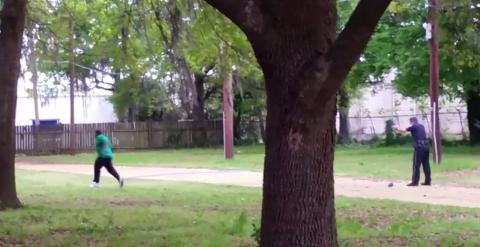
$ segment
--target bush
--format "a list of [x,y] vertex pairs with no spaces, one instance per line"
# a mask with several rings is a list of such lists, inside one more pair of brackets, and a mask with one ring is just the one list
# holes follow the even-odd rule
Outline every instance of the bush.
[[256,243],[260,245],[261,228],[255,224],[252,224],[253,228],[253,234],[252,232],[251,236],[255,241]]
[[470,144],[469,141],[465,140],[450,140],[442,139],[442,146],[451,147],[468,146]]

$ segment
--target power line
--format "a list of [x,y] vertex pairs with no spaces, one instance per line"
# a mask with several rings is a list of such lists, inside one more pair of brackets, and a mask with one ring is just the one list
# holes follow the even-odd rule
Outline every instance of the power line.
[[[117,73],[104,71],[96,68],[86,67],[88,66],[83,65],[73,62],[73,63],[74,66],[85,69],[97,72],[104,74],[111,75],[111,76],[122,75],[121,73]],[[72,62],[68,61],[56,61],[42,60],[42,62],[60,64],[71,64]]]

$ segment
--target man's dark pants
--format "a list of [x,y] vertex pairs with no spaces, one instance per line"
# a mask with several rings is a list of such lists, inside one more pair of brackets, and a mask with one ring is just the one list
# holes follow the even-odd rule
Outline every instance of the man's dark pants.
[[102,167],[105,167],[110,174],[115,177],[118,181],[120,180],[120,176],[119,175],[113,166],[111,158],[100,158],[100,157],[96,159],[94,167],[94,178],[93,182],[94,182],[98,183],[100,178],[100,172]]
[[429,148],[427,147],[416,147],[414,148],[413,161],[413,166],[412,183],[417,184],[419,183],[420,173],[420,165],[421,167],[422,165],[425,176],[425,183],[429,184],[430,182],[431,184],[431,172],[429,160]]

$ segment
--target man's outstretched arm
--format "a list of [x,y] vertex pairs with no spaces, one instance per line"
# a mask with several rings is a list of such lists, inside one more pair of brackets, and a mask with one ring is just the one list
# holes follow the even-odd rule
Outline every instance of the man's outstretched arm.
[[404,128],[399,125],[396,125],[392,126],[394,130],[395,130],[401,133],[405,133],[408,132],[408,128]]

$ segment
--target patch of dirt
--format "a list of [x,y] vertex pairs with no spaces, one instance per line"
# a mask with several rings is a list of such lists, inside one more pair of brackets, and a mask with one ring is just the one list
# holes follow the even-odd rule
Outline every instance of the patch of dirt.
[[475,176],[479,176],[480,178],[480,169],[475,169],[471,170],[464,170],[450,171],[443,174],[446,174],[452,176],[462,177],[463,176],[471,176],[469,177]]
[[373,229],[383,229],[391,225],[391,215],[384,214],[378,208],[372,207],[374,208],[367,208],[366,210],[362,211],[354,209],[346,210],[337,210],[337,218],[351,219],[358,222],[363,225]]
[[52,163],[47,162],[44,160],[40,158],[35,158],[27,156],[23,156],[21,157],[17,157],[15,158],[15,162],[20,164],[37,165],[42,165],[46,164],[51,165]]
[[463,242],[477,236],[472,234],[462,234],[458,235],[457,233],[433,233],[428,236],[421,237],[417,236],[380,236],[372,238],[357,239],[344,241],[340,241],[339,246],[348,247],[378,247],[382,246],[397,247],[410,246],[416,243],[427,243],[433,247],[438,247],[445,246],[445,243],[442,243],[443,240],[448,237],[452,237],[453,239],[457,239],[460,241],[455,245],[450,245],[448,246],[457,247],[464,246]]
[[467,241],[475,237],[478,237],[478,235],[461,233],[462,234],[454,233],[435,233],[430,239],[435,240],[431,243],[433,247],[439,247],[446,246],[444,245],[446,244],[441,242],[446,238],[450,238],[454,241],[455,240],[459,240],[459,242],[453,245],[450,244],[454,244],[450,242],[448,246],[455,247],[462,247],[466,246],[461,242],[463,242]]
[[447,219],[451,221],[461,221],[478,220],[476,221],[480,222],[480,215],[474,216],[476,215],[470,215],[458,214],[460,215],[449,216],[449,217],[445,219]]
[[156,201],[142,201],[123,199],[118,199],[116,200],[112,200],[108,202],[109,205],[113,207],[150,207],[155,205],[159,206],[158,205],[162,206],[164,205],[160,202]]
[[[480,169],[475,169],[471,170],[461,170],[449,171],[441,173],[435,176],[446,178],[448,181],[444,183],[450,186],[462,187],[473,188],[480,188]],[[478,178],[479,184],[470,184],[462,183],[461,180],[466,178]],[[455,180],[460,180],[460,182],[455,182]]]
[[[252,215],[258,215],[258,212],[261,212],[261,203],[259,204],[248,204],[241,206],[243,207],[242,210],[244,210],[247,214]],[[217,205],[212,205],[208,207],[207,207],[206,211],[216,211],[221,213],[225,213],[232,212],[232,210],[236,210],[234,208],[230,207],[221,206]]]
[[[350,219],[355,221],[369,228],[377,230],[385,229],[397,221],[392,215],[392,209],[385,210],[381,208],[372,207],[362,211],[353,208],[345,210],[346,209],[337,210],[337,219]],[[467,215],[465,214],[458,214],[445,211],[416,210],[411,210],[402,214],[403,218],[407,219],[411,219],[422,218],[429,219],[433,221],[439,220],[460,221],[480,221],[480,214],[472,213]]]
[[439,175],[449,177],[455,178],[468,177],[480,177],[480,169],[474,169],[470,170],[457,170],[444,172],[439,174]]
[[50,233],[52,237],[57,238],[65,238],[71,234],[71,231],[70,230],[62,229],[54,229],[56,230],[51,230]]
[[244,240],[234,246],[237,247],[257,247],[259,246],[255,241],[251,240],[251,241]]
[[14,237],[0,238],[0,246],[22,247],[37,246],[38,246],[41,241],[41,238],[37,236],[29,236],[28,238],[24,240],[20,240]]
[[403,237],[374,237],[376,238],[372,238],[357,240],[350,241],[340,242],[340,246],[347,247],[363,247],[384,246],[389,246],[393,247],[408,246],[409,238]]

